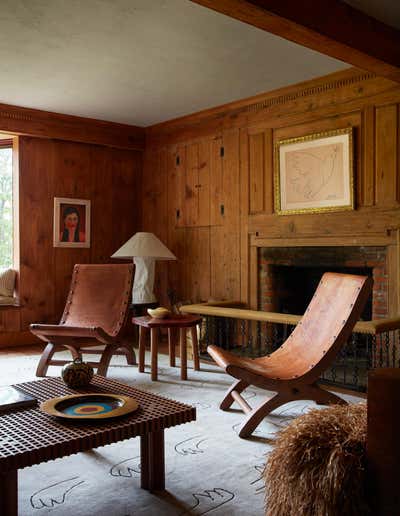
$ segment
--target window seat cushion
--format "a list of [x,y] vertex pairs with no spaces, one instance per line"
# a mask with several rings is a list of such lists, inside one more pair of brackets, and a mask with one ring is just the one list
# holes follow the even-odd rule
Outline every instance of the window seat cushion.
[[6,269],[0,271],[0,297],[13,297],[14,293],[16,277],[16,271],[12,269]]
[[12,296],[0,296],[0,306],[8,305],[15,306],[13,305],[18,305],[18,300],[16,297]]

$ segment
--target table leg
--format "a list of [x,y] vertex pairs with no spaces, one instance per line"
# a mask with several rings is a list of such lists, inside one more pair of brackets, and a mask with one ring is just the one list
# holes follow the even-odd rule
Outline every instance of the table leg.
[[155,327],[152,327],[150,331],[151,331],[151,378],[152,382],[157,380],[158,366],[158,345],[159,329]]
[[193,358],[194,370],[198,371],[200,370],[199,357],[199,351],[197,333],[197,326],[195,326],[191,328],[191,336],[193,352]]
[[176,363],[175,346],[176,346],[177,338],[177,332],[176,328],[169,328],[168,331],[169,356],[170,363],[170,367],[175,367]]
[[144,372],[145,368],[145,355],[146,339],[146,335],[147,331],[144,327],[140,326],[139,329],[139,358],[138,371],[140,372]]
[[180,328],[180,350],[181,372],[181,379],[183,380],[187,380],[187,349],[186,336],[187,328]]
[[13,470],[6,473],[0,473],[0,514],[10,516],[18,516],[18,470]]
[[164,430],[153,432],[141,437],[141,487],[150,491],[161,490],[165,490],[165,462],[164,439]]

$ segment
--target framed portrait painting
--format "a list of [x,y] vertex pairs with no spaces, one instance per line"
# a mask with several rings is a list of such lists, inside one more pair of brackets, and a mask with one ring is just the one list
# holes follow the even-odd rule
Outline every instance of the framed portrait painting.
[[274,151],[275,169],[275,211],[282,215],[301,213],[316,213],[328,211],[354,210],[353,159],[353,137],[352,128],[338,130],[313,134],[296,138],[281,140],[276,143]]
[[65,247],[86,248],[90,248],[90,200],[63,198],[54,198],[54,226],[53,239],[54,247]]

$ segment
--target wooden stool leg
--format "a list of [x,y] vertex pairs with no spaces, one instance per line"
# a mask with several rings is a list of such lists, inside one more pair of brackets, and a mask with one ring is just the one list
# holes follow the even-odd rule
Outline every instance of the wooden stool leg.
[[180,328],[180,351],[181,373],[181,379],[183,380],[187,380],[187,353],[186,332],[186,328]]
[[6,473],[0,473],[0,514],[6,516],[18,516],[18,470],[13,470]]
[[150,331],[151,333],[151,377],[152,381],[156,381],[157,379],[158,367],[158,344],[159,332],[158,328],[153,327]]
[[138,371],[140,372],[144,372],[145,368],[145,350],[146,336],[146,332],[145,328],[141,326],[140,328],[139,326],[139,356]]
[[193,357],[194,370],[198,371],[200,370],[199,355],[199,351],[197,333],[197,326],[195,326],[190,329],[191,333]]
[[177,337],[177,333],[176,328],[169,328],[168,331],[168,337],[169,353],[170,367],[175,367],[176,365],[176,360],[175,349]]

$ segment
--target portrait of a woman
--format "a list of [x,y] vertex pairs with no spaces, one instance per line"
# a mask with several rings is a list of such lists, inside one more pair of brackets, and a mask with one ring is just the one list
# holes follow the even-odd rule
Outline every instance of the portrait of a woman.
[[90,247],[90,200],[62,198],[54,198],[54,234],[53,238],[55,247]]
[[73,206],[68,206],[63,208],[62,218],[63,228],[60,234],[60,242],[85,242],[85,232],[81,230],[80,214],[78,209]]

